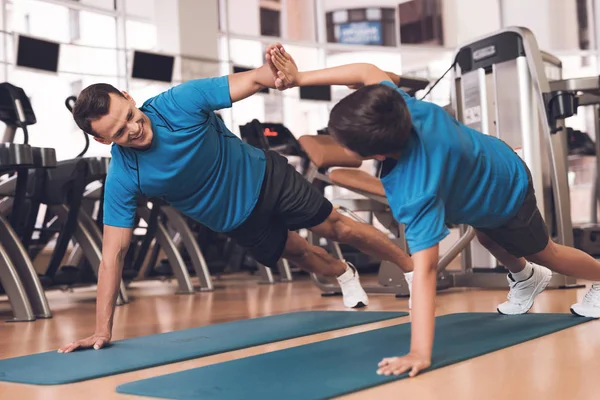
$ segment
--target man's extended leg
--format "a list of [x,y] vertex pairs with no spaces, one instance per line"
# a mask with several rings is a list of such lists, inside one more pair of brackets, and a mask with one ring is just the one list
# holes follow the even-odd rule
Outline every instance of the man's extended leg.
[[315,246],[309,243],[301,237],[298,233],[291,231],[288,234],[287,241],[282,255],[306,271],[326,276],[335,276],[342,290],[344,305],[351,308],[363,307],[368,305],[368,297],[360,284],[359,278],[354,267],[347,263],[334,257],[321,247]]
[[396,245],[382,232],[371,225],[355,221],[333,210],[327,219],[321,224],[309,229],[314,233],[322,237],[352,246],[364,253],[378,258],[382,260],[391,261],[406,273],[413,272],[413,265],[411,257]]
[[[390,240],[385,234],[371,225],[358,222],[339,213],[334,209],[323,223],[308,229],[316,234],[327,239],[353,246],[363,253],[388,261],[395,263],[404,273],[405,278],[409,288],[409,293],[412,292],[413,265],[411,257]],[[356,269],[348,263],[349,267],[343,275],[338,278],[341,287],[346,282],[347,286],[357,288],[347,290],[350,292],[355,292],[358,296],[360,284]]]

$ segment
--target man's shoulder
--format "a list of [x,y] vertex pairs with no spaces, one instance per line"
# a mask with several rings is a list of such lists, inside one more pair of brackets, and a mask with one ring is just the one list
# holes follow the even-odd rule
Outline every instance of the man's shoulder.
[[135,162],[133,153],[131,155],[131,149],[126,148],[113,144],[111,151],[111,159],[107,174],[107,182],[111,182],[118,181],[123,186],[129,186],[127,181],[131,181],[128,164],[129,165],[133,162]]

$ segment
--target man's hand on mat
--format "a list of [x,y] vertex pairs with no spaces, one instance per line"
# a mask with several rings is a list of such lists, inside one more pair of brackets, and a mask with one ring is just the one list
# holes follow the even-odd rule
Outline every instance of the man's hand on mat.
[[409,353],[408,355],[401,357],[386,358],[381,361],[378,366],[377,374],[389,376],[390,375],[399,375],[409,371],[409,376],[412,377],[416,376],[419,372],[428,368],[431,364],[431,358],[414,353]]
[[101,348],[109,343],[111,339],[110,335],[104,334],[95,334],[87,338],[69,344],[62,347],[57,351],[60,353],[68,353],[73,351],[77,349],[83,349],[92,347],[97,350]]

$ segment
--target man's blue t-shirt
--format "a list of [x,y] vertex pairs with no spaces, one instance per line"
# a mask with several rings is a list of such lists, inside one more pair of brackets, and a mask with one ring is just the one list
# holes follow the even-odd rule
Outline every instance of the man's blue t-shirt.
[[144,151],[113,145],[111,151],[112,157],[105,186],[104,203],[104,225],[133,228],[138,196],[162,199],[186,215],[215,231],[226,232],[233,230],[245,221],[256,205],[265,172],[266,162],[264,152],[247,144],[231,133],[213,111],[231,106],[228,76],[214,78],[193,80],[172,88],[146,101],[140,109],[150,119],[154,135],[150,149]]
[[403,96],[412,118],[413,130],[405,148],[397,161],[389,159],[385,161],[381,179],[395,218],[405,225],[405,233],[410,251],[414,253],[434,246],[450,233],[445,223],[470,225],[476,228],[494,228],[503,225],[515,215],[523,203],[528,188],[528,176],[524,163],[510,147],[498,138],[481,133],[460,123],[439,106],[410,97],[391,82],[381,82],[395,88]]

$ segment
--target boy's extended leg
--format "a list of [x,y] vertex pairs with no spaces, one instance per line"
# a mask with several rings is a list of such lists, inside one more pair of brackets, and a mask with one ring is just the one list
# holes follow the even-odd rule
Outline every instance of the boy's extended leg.
[[504,266],[510,271],[507,277],[510,288],[507,301],[499,305],[497,309],[499,313],[509,315],[523,314],[529,311],[533,305],[535,296],[542,292],[547,286],[552,276],[552,272],[547,268],[537,264],[529,262],[523,257],[517,258],[507,251],[488,236],[479,231],[476,231],[477,237],[480,243]]
[[574,248],[561,245],[549,241],[547,247],[542,251],[526,258],[532,261],[543,264],[555,271],[559,273],[577,278],[589,280],[597,283],[593,283],[590,289],[581,302],[572,305],[571,311],[578,315],[587,317],[600,318],[600,283],[600,263],[583,251]]

